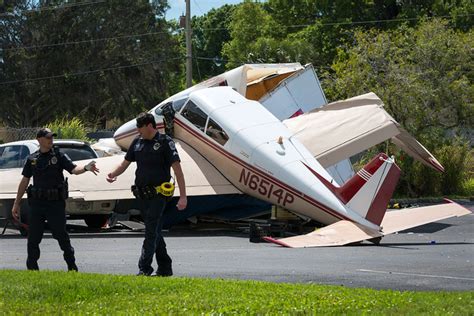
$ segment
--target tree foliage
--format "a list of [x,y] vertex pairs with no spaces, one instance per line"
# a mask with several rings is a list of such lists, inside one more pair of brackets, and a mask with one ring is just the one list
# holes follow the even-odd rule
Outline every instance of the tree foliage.
[[326,93],[330,99],[341,99],[371,91],[376,93],[384,101],[387,111],[434,154],[440,153],[440,162],[446,166],[445,178],[441,178],[425,167],[415,164],[402,153],[395,152],[401,160],[403,174],[400,191],[410,195],[418,195],[422,192],[431,194],[450,193],[450,189],[459,188],[466,175],[463,171],[467,168],[464,157],[469,156],[469,149],[459,140],[457,146],[453,146],[453,136],[463,136],[474,124],[474,88],[472,84],[474,59],[472,53],[474,38],[472,30],[466,33],[450,29],[446,21],[436,19],[424,21],[414,28],[405,26],[390,31],[356,31],[354,45],[340,49],[336,60],[332,67],[335,74],[325,79]]
[[327,88],[326,93],[330,99],[340,99],[372,91],[384,100],[386,107],[396,120],[414,134],[427,137],[439,130],[464,129],[474,124],[473,102],[474,98],[474,89],[472,82],[474,59],[472,53],[474,42],[473,31],[465,33],[450,29],[444,20],[432,20],[421,23],[416,29],[403,26],[396,30],[388,31],[355,32],[355,45],[340,50],[337,58],[332,67],[335,76],[325,81]]
[[384,30],[396,29],[401,23],[406,23],[411,26],[417,25],[421,17],[445,16],[450,18],[450,27],[466,31],[472,27],[472,17],[474,6],[471,0],[438,0],[422,1],[370,0],[356,1],[338,0],[334,1],[320,0],[296,0],[292,1],[278,0],[269,0],[263,3],[247,0],[235,9],[230,24],[231,40],[224,44],[222,53],[228,60],[227,68],[232,68],[244,63],[261,62],[289,62],[298,61],[302,63],[311,63],[319,70],[326,69],[336,57],[338,48],[344,45],[351,45],[353,41],[353,34],[356,29],[369,30],[373,29]]
[[168,30],[168,23],[163,19],[168,1],[136,1],[130,2],[122,0],[85,5],[69,5],[68,1],[24,1],[18,1],[10,12],[0,17],[0,37],[2,50],[0,70],[0,82],[2,86],[0,93],[0,118],[6,124],[12,126],[36,126],[66,114],[72,116],[79,115],[88,122],[96,124],[109,118],[126,118],[145,108],[149,108],[167,95],[168,82],[173,82],[173,74],[180,72],[177,42],[172,37]]
[[224,5],[217,9],[213,9],[203,16],[193,17],[192,23],[193,31],[193,54],[194,58],[193,69],[193,78],[198,82],[221,73],[225,72],[225,63],[221,53],[223,44],[231,40],[229,27],[231,20],[232,14],[235,8],[235,5]]

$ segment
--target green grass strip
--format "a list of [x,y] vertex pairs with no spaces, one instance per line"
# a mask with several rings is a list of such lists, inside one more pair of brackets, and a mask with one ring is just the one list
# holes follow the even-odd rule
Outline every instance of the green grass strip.
[[51,271],[42,271],[38,272],[24,271],[0,270],[0,315],[82,315],[86,314],[99,315],[138,315],[175,314],[179,315],[200,314],[212,315],[219,314],[269,314],[287,314],[406,315],[422,314],[437,315],[474,315],[474,291],[458,292],[420,292],[364,289],[311,284],[294,284],[247,281],[174,277],[170,278],[144,277]]

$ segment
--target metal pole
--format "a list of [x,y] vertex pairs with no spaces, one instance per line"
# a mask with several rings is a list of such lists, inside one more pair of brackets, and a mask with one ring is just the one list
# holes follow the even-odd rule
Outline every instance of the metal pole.
[[192,32],[191,25],[191,11],[190,0],[186,0],[186,87],[188,88],[192,86],[192,47],[191,36]]

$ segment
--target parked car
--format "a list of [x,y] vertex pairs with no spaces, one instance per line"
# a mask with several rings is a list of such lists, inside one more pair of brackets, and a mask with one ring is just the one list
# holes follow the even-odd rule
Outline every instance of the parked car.
[[[99,228],[105,225],[109,216],[113,211],[116,204],[116,200],[90,201],[79,201],[68,199],[66,202],[66,212],[71,219],[76,218],[82,218],[89,227]],[[28,156],[39,149],[39,143],[35,140],[25,140],[0,144],[0,169],[22,168]],[[73,161],[98,158],[97,152],[86,142],[78,140],[54,139],[54,146],[58,147],[60,151],[68,155]],[[22,212],[22,219],[27,221],[26,216],[28,205],[24,201],[21,208]],[[4,213],[8,215],[14,200],[10,203],[4,203],[5,209],[0,214]]]

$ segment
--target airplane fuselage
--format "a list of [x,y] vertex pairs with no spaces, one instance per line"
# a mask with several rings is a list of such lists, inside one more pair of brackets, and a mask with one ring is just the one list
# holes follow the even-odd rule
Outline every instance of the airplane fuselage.
[[[188,144],[203,156],[235,186],[244,193],[287,209],[325,224],[329,224],[342,220],[348,220],[360,223],[370,228],[377,229],[377,225],[372,224],[355,212],[345,206],[323,183],[308,170],[309,167],[327,180],[332,181],[331,177],[327,172],[298,140],[294,138],[284,125],[258,102],[249,100],[227,87],[201,89],[190,94],[187,102],[174,116],[174,137],[179,141]],[[124,148],[137,135],[133,120],[116,132],[116,142]],[[156,116],[159,130],[163,128],[163,117]],[[216,126],[219,132],[212,132]]]

